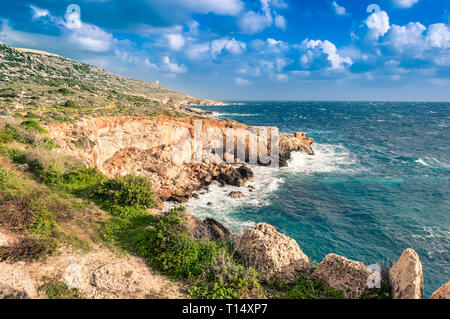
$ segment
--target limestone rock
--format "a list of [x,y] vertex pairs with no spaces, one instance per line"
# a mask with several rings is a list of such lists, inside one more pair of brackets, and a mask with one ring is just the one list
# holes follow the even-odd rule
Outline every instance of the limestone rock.
[[37,287],[35,282],[31,278],[28,272],[25,267],[27,265],[23,262],[19,262],[12,264],[10,264],[2,261],[0,264],[0,299],[9,298],[19,299],[37,298],[38,296]]
[[222,224],[216,220],[212,218],[206,218],[206,219],[196,224],[193,231],[195,238],[199,239],[203,239],[213,241],[226,241],[230,238],[231,232]]
[[424,282],[421,262],[417,253],[413,249],[407,248],[402,254],[398,261],[394,263],[389,273],[390,278],[390,282],[392,286],[393,299],[422,299],[424,295]]
[[450,280],[449,282],[440,287],[439,289],[434,292],[430,298],[431,299],[450,299]]
[[253,267],[266,277],[267,280],[272,281],[277,280],[283,283],[289,282],[295,279],[300,273],[309,271],[309,259],[302,251],[297,242],[293,239],[285,235],[280,233],[272,226],[264,223],[260,223],[237,238],[235,245],[235,249],[242,257],[244,262],[248,265]]
[[233,198],[236,199],[244,197],[244,194],[240,191],[233,191],[229,193],[228,196]]
[[366,265],[361,262],[354,261],[335,254],[328,254],[313,273],[313,278],[320,280],[334,289],[338,290],[342,290],[347,299],[358,298],[363,294],[367,286],[367,280],[370,274]]

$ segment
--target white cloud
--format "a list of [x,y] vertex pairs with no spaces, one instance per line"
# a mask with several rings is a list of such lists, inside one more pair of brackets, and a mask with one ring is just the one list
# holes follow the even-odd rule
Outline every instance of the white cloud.
[[354,61],[349,57],[344,57],[339,54],[337,49],[335,45],[331,42],[327,40],[323,41],[319,40],[313,40],[305,39],[301,45],[300,48],[307,51],[301,58],[300,61],[302,65],[307,66],[311,64],[314,60],[318,58],[322,55],[325,55],[330,65],[329,69],[335,70],[344,69],[352,65]]
[[[274,23],[272,13],[270,7],[270,0],[260,0],[262,11],[258,13],[253,11],[249,11],[240,19],[239,24],[240,29],[242,33],[253,35],[252,34],[258,33],[269,27]],[[284,26],[287,22],[284,21]],[[279,23],[283,23],[279,21]]]
[[268,38],[266,41],[268,47],[274,49],[282,50],[286,50],[289,48],[288,44],[282,41],[276,40],[272,38]]
[[333,1],[332,5],[334,9],[336,14],[339,15],[347,15],[347,12],[345,7],[341,6],[335,1]]
[[30,5],[30,9],[31,8],[33,12],[33,16],[32,19],[35,20],[45,17],[50,16],[50,12],[46,9],[42,9],[32,5]]
[[275,26],[280,29],[285,30],[286,28],[286,20],[283,16],[279,15],[276,15],[275,20]]
[[169,72],[177,74],[182,74],[187,72],[187,68],[186,66],[181,64],[177,64],[176,62],[172,62],[168,56],[164,56],[163,58],[163,62],[165,69]]
[[427,41],[430,46],[435,48],[439,48],[446,49],[450,48],[450,30],[448,26],[442,23],[437,23],[439,24],[434,24],[429,26],[427,33]]
[[383,36],[389,31],[390,25],[389,18],[388,14],[384,11],[378,11],[380,12],[375,12],[370,15],[367,19],[366,22],[367,27],[370,29],[370,36],[376,39],[377,39],[381,36]]
[[422,35],[427,28],[418,22],[410,22],[407,26],[402,26],[392,25],[392,26],[383,43],[387,45],[391,48],[398,52],[404,52],[405,49],[416,51],[422,51],[425,46],[425,39]]
[[199,44],[194,44],[188,47],[186,51],[186,56],[192,60],[198,60],[206,58],[210,50],[210,44],[208,43],[201,43]]
[[395,5],[400,8],[410,8],[414,5],[420,1],[418,0],[393,0],[394,5]]
[[240,86],[246,86],[252,83],[248,80],[240,77],[236,77],[235,79],[235,83]]
[[242,54],[246,49],[246,45],[245,43],[240,41],[236,41],[234,38],[230,40],[227,38],[221,38],[223,39],[214,40],[211,44],[211,53],[213,58],[216,58],[225,50],[230,53],[237,55]]
[[180,50],[185,44],[185,42],[184,37],[180,34],[168,34],[167,37],[170,49],[176,51]]

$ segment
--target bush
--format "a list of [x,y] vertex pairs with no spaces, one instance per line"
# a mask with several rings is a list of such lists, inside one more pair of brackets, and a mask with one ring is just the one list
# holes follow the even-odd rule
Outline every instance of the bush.
[[83,167],[82,163],[73,157],[62,155],[40,147],[34,148],[22,153],[19,152],[14,155],[13,160],[18,163],[23,164],[28,164],[30,170],[44,183],[48,185],[57,185],[60,183],[62,176],[66,173]]
[[289,299],[345,299],[344,295],[342,291],[336,290],[326,285],[322,282],[318,280],[311,279],[304,274],[301,274],[296,280],[291,283],[287,284],[280,284],[276,283],[272,285],[279,291],[279,293],[275,293],[274,297],[278,298]]
[[103,182],[107,180],[107,176],[95,168],[81,168],[69,172],[62,175],[59,181],[59,187],[77,196],[83,197],[87,197],[89,192]]
[[46,131],[36,120],[26,120],[21,123],[21,126],[28,130],[34,130],[40,133],[47,133],[47,129]]
[[71,100],[67,100],[64,105],[64,107],[71,108],[76,108],[78,107],[75,101]]
[[111,211],[111,207],[116,206],[126,206],[148,208],[153,208],[156,204],[151,184],[145,177],[140,177],[129,175],[127,176],[120,176],[100,183],[93,193],[93,197],[98,200],[103,207]]
[[0,144],[4,144],[12,142],[14,139],[14,135],[12,133],[5,130],[4,130],[0,132]]
[[224,252],[215,256],[205,273],[191,288],[189,292],[194,298],[211,299],[226,299],[249,298],[261,298],[265,297],[260,281],[261,277],[255,269],[246,267],[237,263],[232,257],[228,251]]
[[45,293],[49,299],[81,299],[83,298],[82,294],[77,290],[79,289],[72,289],[68,287],[65,283],[55,282],[50,282],[43,285],[39,288],[39,289],[45,292]]
[[23,238],[22,240],[16,241],[11,245],[6,247],[0,247],[0,261],[6,260],[10,262],[17,262],[21,261],[30,262],[41,258],[44,256],[52,253],[56,250],[57,244],[54,240],[42,240],[27,238]]

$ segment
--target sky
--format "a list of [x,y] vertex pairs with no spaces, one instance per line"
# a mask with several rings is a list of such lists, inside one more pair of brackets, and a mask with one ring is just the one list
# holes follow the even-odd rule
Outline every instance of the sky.
[[223,100],[337,100],[450,101],[450,1],[446,0],[227,0],[41,0],[1,0],[0,5],[0,40],[11,46],[44,50],[100,67],[117,74],[148,81],[158,81],[166,87],[199,97]]

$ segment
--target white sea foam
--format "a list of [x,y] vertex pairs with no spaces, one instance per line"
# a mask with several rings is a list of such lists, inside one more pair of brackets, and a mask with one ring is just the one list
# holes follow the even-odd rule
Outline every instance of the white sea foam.
[[[243,187],[237,187],[229,186],[221,187],[217,182],[209,186],[209,191],[199,191],[199,199],[191,198],[185,205],[189,211],[201,218],[214,217],[235,231],[241,231],[256,224],[252,221],[243,221],[241,216],[235,216],[236,208],[241,207],[246,207],[253,208],[266,206],[270,204],[270,194],[278,189],[283,182],[283,179],[276,176],[277,172],[275,168],[255,166],[251,166],[255,176],[254,181],[248,183]],[[240,191],[245,195],[241,198],[234,199],[227,195],[234,191]],[[169,208],[174,205],[170,203],[166,203],[164,208]],[[212,202],[213,206],[207,204]]]
[[[243,187],[238,187],[228,186],[222,187],[217,184],[210,185],[209,192],[203,191],[199,191],[199,199],[191,198],[185,205],[188,210],[200,218],[213,217],[220,221],[235,231],[242,231],[256,224],[250,220],[243,220],[241,215],[236,215],[237,208],[255,208],[267,206],[271,204],[270,199],[272,194],[278,190],[285,180],[284,173],[301,173],[305,174],[333,172],[353,165],[356,161],[345,147],[337,145],[325,144],[314,144],[315,155],[311,156],[303,153],[296,152],[292,153],[292,158],[287,167],[278,169],[269,167],[257,166],[251,166],[255,176],[253,181],[248,183]],[[241,191],[244,195],[242,198],[234,199],[227,195],[233,191]],[[174,204],[166,203],[164,208],[171,208]],[[207,206],[211,202],[214,206]],[[254,189],[249,189],[250,185]]]
[[427,163],[421,158],[420,158],[414,162],[419,163],[425,166],[426,166],[430,167],[431,166]]
[[353,165],[357,163],[357,159],[344,147],[339,145],[323,144],[315,144],[313,148],[316,155],[312,156],[307,154],[298,152],[293,152],[291,156],[291,160],[289,163],[287,168],[282,168],[283,171],[308,174],[333,172],[344,169],[346,170],[355,169]]

